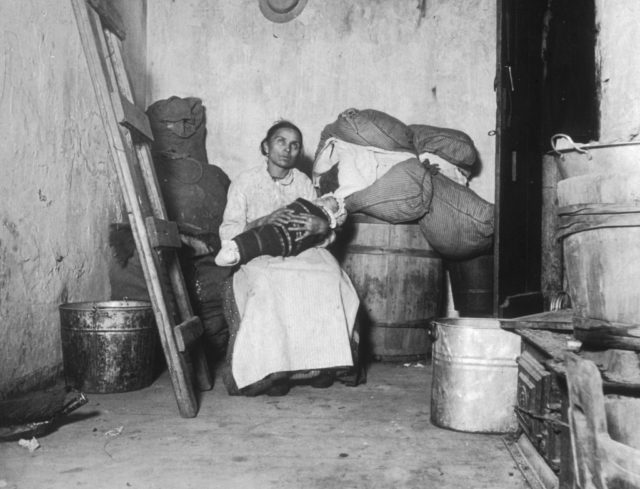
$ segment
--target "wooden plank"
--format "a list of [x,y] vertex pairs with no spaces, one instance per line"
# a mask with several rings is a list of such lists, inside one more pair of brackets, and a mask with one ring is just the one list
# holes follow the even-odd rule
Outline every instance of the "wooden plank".
[[589,488],[606,489],[612,481],[623,481],[634,485],[631,487],[640,487],[640,450],[611,439],[608,429],[602,381],[598,369],[593,362],[585,360],[574,354],[569,353],[564,356],[570,404],[568,413],[571,429],[572,450],[574,455],[574,471],[580,487]]
[[88,0],[92,8],[97,12],[101,19],[103,24],[110,30],[116,34],[121,40],[124,40],[126,36],[126,31],[120,14],[110,2],[106,0]]
[[177,325],[174,330],[174,332],[179,351],[183,352],[188,350],[202,335],[204,331],[202,323],[199,317],[195,316],[186,321]]
[[532,489],[557,489],[559,486],[558,476],[553,472],[525,434],[522,434],[515,443],[510,442],[503,438],[503,442],[514,459],[522,474],[529,484]]
[[125,97],[121,97],[121,101],[124,111],[123,118],[120,123],[136,131],[150,141],[153,141],[153,136],[149,120],[146,114],[132,103]]
[[558,166],[555,157],[548,155],[544,155],[542,163],[542,215],[541,238],[541,288],[545,301],[545,308],[549,308],[553,298],[563,290],[562,249],[562,244],[555,236],[558,218],[557,213],[557,183],[560,178]]
[[628,324],[581,317],[577,316],[573,318],[574,330],[574,334],[578,340],[582,342],[584,347],[588,349],[615,349],[628,350],[640,352],[640,324]]
[[153,248],[157,248],[162,247],[179,249],[182,245],[177,225],[175,222],[157,218],[153,216],[150,216],[145,218],[145,223],[150,243]]
[[536,329],[554,331],[573,332],[573,312],[570,308],[556,311],[550,311],[513,318],[500,318],[500,324],[503,329]]
[[564,354],[572,345],[574,338],[571,334],[565,333],[542,330],[526,329],[514,329],[513,332],[522,337],[538,348],[549,358],[560,360],[563,358]]

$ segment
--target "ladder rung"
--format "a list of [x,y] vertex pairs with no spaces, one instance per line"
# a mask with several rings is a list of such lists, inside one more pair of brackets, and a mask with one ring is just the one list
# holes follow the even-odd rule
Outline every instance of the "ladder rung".
[[153,248],[158,248],[162,247],[169,248],[181,248],[182,244],[177,224],[172,221],[168,221],[151,216],[145,217],[145,223],[148,236],[149,242]]
[[174,335],[176,340],[176,344],[180,352],[184,352],[188,350],[193,343],[201,337],[204,331],[200,317],[194,316],[177,325],[174,329]]
[[126,33],[122,19],[118,12],[108,0],[88,0],[88,2],[95,11],[97,12],[101,19],[104,27],[113,32],[119,39],[124,40],[126,36]]
[[134,129],[139,133],[145,136],[149,141],[153,141],[153,136],[148,117],[144,112],[132,103],[125,97],[121,95],[121,99],[123,111],[123,120],[119,122],[130,129]]

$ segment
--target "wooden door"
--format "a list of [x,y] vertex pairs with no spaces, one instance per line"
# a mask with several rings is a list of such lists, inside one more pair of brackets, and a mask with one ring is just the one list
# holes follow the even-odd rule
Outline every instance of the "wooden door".
[[498,109],[497,114],[496,209],[494,311],[498,317],[515,317],[542,311],[544,307],[541,290],[542,238],[542,171],[544,154],[551,150],[550,137],[557,133],[569,133],[577,140],[596,139],[598,130],[595,61],[595,9],[593,0],[501,0],[498,6],[498,45],[496,85]]

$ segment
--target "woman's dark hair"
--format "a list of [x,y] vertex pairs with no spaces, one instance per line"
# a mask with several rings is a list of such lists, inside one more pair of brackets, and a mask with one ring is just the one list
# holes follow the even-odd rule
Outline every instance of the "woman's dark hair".
[[287,120],[280,120],[271,126],[268,130],[265,137],[260,144],[260,150],[263,155],[266,156],[266,152],[264,148],[264,144],[268,142],[279,129],[286,128],[293,130],[297,132],[300,138],[300,155],[303,151],[303,138],[301,130],[297,126],[291,122]]

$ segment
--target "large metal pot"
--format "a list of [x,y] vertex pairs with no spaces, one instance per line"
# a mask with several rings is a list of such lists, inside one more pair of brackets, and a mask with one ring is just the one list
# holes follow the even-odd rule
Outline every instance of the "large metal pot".
[[606,143],[602,142],[578,143],[574,142],[569,135],[562,134],[556,134],[551,139],[552,152],[557,162],[561,178],[563,179],[596,173],[640,173],[640,142],[616,142]]
[[153,311],[150,303],[143,301],[107,301],[105,302],[83,302],[62,304],[59,307],[64,368],[65,376],[69,384],[85,392],[94,393],[122,392],[140,389],[149,385],[153,380],[155,355],[157,347],[157,333]]

